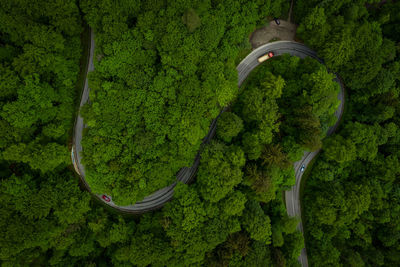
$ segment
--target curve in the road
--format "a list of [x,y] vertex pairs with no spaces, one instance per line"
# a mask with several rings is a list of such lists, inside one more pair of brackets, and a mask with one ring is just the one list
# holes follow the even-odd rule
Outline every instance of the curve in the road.
[[[266,44],[255,49],[244,59],[240,63],[237,67],[238,75],[238,86],[240,87],[243,82],[254,68],[259,65],[258,58],[270,51],[274,52],[275,56],[284,54],[288,54],[302,58],[309,56],[323,63],[323,60],[317,57],[316,53],[304,45],[299,43],[288,41],[279,41]],[[141,201],[133,205],[125,206],[117,206],[112,201],[108,202],[102,201],[119,211],[136,214],[142,213],[160,208],[173,197],[173,190],[177,182],[161,189],[146,197]],[[299,167],[303,164],[307,165],[318,152],[311,152],[307,152],[300,161],[293,164],[296,172],[296,183],[290,191],[286,191],[286,204],[289,216],[301,216],[299,191],[302,174]],[[81,179],[90,193],[90,188],[85,179],[85,169],[81,162],[82,145],[81,144],[83,130],[86,126],[84,125],[82,117],[78,115],[75,123],[73,145],[71,155],[76,172],[80,175]],[[177,175],[177,180],[186,183],[190,182],[196,173],[200,160],[200,152],[196,155],[192,167],[185,167],[180,170]],[[87,72],[94,71],[94,66],[93,62],[95,45],[94,38],[94,33],[90,29],[90,47],[89,60]],[[212,121],[209,132],[203,140],[204,144],[209,143],[215,134],[217,118]],[[81,99],[80,108],[89,100],[89,88],[86,74],[85,84]],[[339,118],[343,110],[344,97],[343,86],[339,79],[335,78],[341,87],[339,97],[341,104],[336,114]],[[303,266],[307,266],[307,259],[305,250],[304,248],[299,259]],[[337,124],[329,129],[328,135],[332,133],[336,128]],[[96,197],[102,200],[102,194],[95,194]],[[302,232],[302,224],[300,223],[299,228]],[[226,110],[224,109],[220,114]]]
[[[317,156],[321,149],[316,150],[318,151],[309,152],[305,152],[302,158],[298,161],[294,163],[294,167],[296,180],[295,184],[290,190],[285,192],[285,197],[287,212],[289,216],[301,218],[300,188],[302,176],[309,163]],[[337,118],[336,124],[329,128],[327,132],[327,136],[333,134],[337,128],[341,120],[344,109],[345,94],[344,90],[345,90],[344,86],[341,80],[337,74],[335,74],[337,78],[333,79],[338,83],[340,87],[340,91],[338,95],[338,99],[340,100],[340,104],[338,108],[335,113],[335,115]],[[306,250],[305,245],[299,257],[299,260],[302,266],[304,267],[308,266],[308,262]],[[304,235],[303,226],[301,219],[300,222],[298,226],[298,230]],[[322,63],[324,62],[320,59],[317,59]],[[303,171],[300,169],[304,165]]]
[[[318,57],[316,53],[305,45],[296,42],[286,41],[275,42],[266,44],[254,50],[238,65],[237,69],[239,73],[239,87],[252,70],[259,65],[257,59],[268,52],[273,50],[275,56],[284,54],[288,54],[302,58],[309,56],[324,64],[324,61]],[[301,171],[301,166],[304,165],[306,170],[308,164],[312,161],[312,159],[321,151],[319,150],[311,152],[305,152],[301,160],[294,163],[294,165],[296,180],[295,184],[290,190],[285,192],[285,197],[287,212],[289,216],[301,218],[300,193],[300,189],[301,179],[304,172]],[[337,74],[335,74],[336,76],[334,80],[339,84],[340,90],[338,97],[340,104],[334,115],[338,118],[336,124],[328,129],[327,136],[331,135],[335,131],[339,124],[344,110],[344,86]],[[307,255],[305,245],[299,257],[299,260],[302,266],[308,266]],[[302,222],[300,221],[298,228],[304,235]]]

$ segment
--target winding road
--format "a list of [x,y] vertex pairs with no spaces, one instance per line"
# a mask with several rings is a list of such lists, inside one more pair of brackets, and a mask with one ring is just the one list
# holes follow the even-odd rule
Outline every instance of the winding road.
[[[301,180],[305,170],[310,162],[317,156],[321,149],[311,152],[305,152],[301,160],[294,163],[295,176],[296,180],[295,184],[290,190],[285,192],[285,196],[287,212],[289,216],[294,217],[299,217],[301,220],[301,211],[300,194]],[[344,100],[345,102],[344,93],[344,86],[340,79],[336,76],[335,81],[339,83],[341,89],[339,93],[338,98],[340,100],[340,104],[338,108],[335,113],[335,116],[338,118],[336,124],[328,129],[327,136],[331,135],[335,131],[339,124],[344,108]],[[301,255],[299,256],[299,260],[303,266],[308,266],[307,256],[306,252],[306,248],[304,247],[301,252]],[[302,222],[299,222],[298,228],[304,235]],[[301,171],[301,166],[304,165],[305,167],[303,171]]]
[[[274,52],[275,56],[284,54],[288,54],[302,58],[311,57],[323,64],[323,60],[317,57],[314,51],[302,44],[290,41],[278,41],[263,45],[254,50],[245,58],[240,63],[237,67],[238,75],[238,86],[240,87],[252,70],[259,65],[258,58],[270,51]],[[118,206],[111,201],[107,202],[103,201],[101,193],[95,195],[105,203],[114,208],[124,212],[137,214],[157,209],[161,207],[173,197],[173,190],[176,184],[176,182],[169,186],[161,189],[146,197],[141,201],[129,206]],[[289,216],[293,216],[301,218],[300,193],[300,186],[303,173],[300,169],[303,164],[306,167],[319,152],[319,150],[312,152],[305,152],[301,160],[294,163],[296,182],[290,191],[285,191],[286,201],[286,207]],[[90,193],[90,187],[85,180],[85,171],[84,167],[81,163],[81,157],[82,147],[81,143],[82,137],[82,132],[85,127],[82,117],[78,115],[76,121],[74,131],[73,145],[71,155],[74,167]],[[180,170],[177,175],[177,181],[188,183],[194,176],[197,170],[200,160],[200,152],[196,155],[192,167],[185,167]],[[339,84],[341,89],[338,98],[341,102],[339,107],[335,114],[338,119],[337,123],[329,129],[327,135],[332,134],[337,127],[343,111],[344,103],[344,86],[337,75],[335,79]],[[87,72],[94,71],[94,66],[93,62],[95,45],[94,38],[94,33],[90,29],[90,51]],[[215,134],[217,118],[212,121],[209,132],[202,142],[208,144]],[[89,90],[87,76],[86,74],[85,84],[81,99],[80,108],[89,100]],[[306,251],[304,247],[301,253],[299,260],[303,266],[308,266]],[[304,230],[300,221],[298,228],[302,233]],[[220,114],[226,110],[224,109]]]
[[[110,197],[111,201],[107,202],[102,199],[103,194],[93,194],[99,199],[109,206],[126,213],[138,214],[157,209],[161,207],[173,197],[173,189],[177,183],[175,182],[169,186],[161,189],[146,197],[142,201],[138,202],[134,205],[124,206],[119,206],[114,203]],[[91,192],[90,186],[85,179],[85,169],[81,162],[82,156],[82,143],[81,145],[83,129],[87,127],[84,123],[82,118],[79,113],[75,121],[73,143],[71,153],[72,162],[76,172],[77,172],[88,191]],[[188,183],[194,176],[197,170],[200,160],[200,152],[196,155],[192,167],[185,167],[180,170],[176,176],[178,181]],[[94,52],[95,48],[94,33],[92,29],[90,29],[90,45],[89,60],[87,66],[87,73],[94,70]],[[84,87],[81,98],[80,104],[80,108],[89,101],[89,93],[90,89],[88,85],[88,78],[86,74]],[[215,133],[216,125],[216,118],[212,123],[208,135],[203,139],[203,143],[207,143],[211,140]]]
[[[237,69],[239,73],[239,87],[252,70],[259,65],[257,59],[268,52],[273,51],[276,56],[284,54],[288,54],[302,58],[309,56],[317,60],[324,65],[324,61],[318,57],[316,53],[305,45],[296,42],[288,41],[278,41],[263,45],[254,50],[238,65]],[[286,208],[289,216],[301,218],[300,191],[301,179],[304,172],[301,171],[301,166],[304,165],[306,170],[308,165],[312,160],[321,150],[311,152],[305,152],[301,160],[294,163],[295,176],[296,180],[295,184],[290,190],[285,192]],[[344,86],[337,74],[334,80],[340,85],[340,91],[337,98],[340,100],[340,104],[334,115],[338,118],[336,124],[328,129],[327,136],[331,135],[335,131],[339,124],[344,108]],[[299,261],[303,267],[308,266],[307,255],[305,245],[299,257]],[[302,222],[300,221],[298,228],[304,236]]]

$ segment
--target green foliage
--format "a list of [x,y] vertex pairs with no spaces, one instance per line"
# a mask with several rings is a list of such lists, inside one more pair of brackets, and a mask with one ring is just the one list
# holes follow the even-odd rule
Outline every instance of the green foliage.
[[356,148],[354,143],[350,140],[346,139],[339,135],[335,135],[334,137],[330,138],[328,138],[324,144],[324,149],[326,157],[330,160],[333,160],[338,162],[339,163],[343,163],[345,162],[354,160],[356,157]]
[[199,16],[197,15],[196,11],[191,8],[190,8],[183,14],[182,19],[183,23],[186,24],[187,28],[188,28],[189,32],[192,32],[201,25],[201,21]]
[[[96,36],[96,53],[95,70],[90,76],[90,101],[82,111],[85,122],[89,127],[82,140],[87,180],[93,192],[106,193],[112,196],[114,202],[120,205],[132,204],[159,189],[172,183],[176,178],[175,176],[182,167],[191,166],[204,137],[208,132],[210,123],[219,113],[221,108],[229,104],[237,94],[237,73],[234,61],[240,50],[239,46],[254,28],[265,17],[275,11],[263,7],[271,5],[270,1],[244,1],[246,2],[227,1],[212,3],[208,1],[181,1],[175,2],[153,1],[120,1],[113,3],[106,1],[81,1],[81,8],[90,26],[94,29]],[[227,141],[240,131],[240,123],[236,126],[225,124]],[[279,1],[273,5],[276,11],[283,1]]]
[[236,215],[242,215],[242,212],[245,208],[245,204],[247,200],[246,195],[244,194],[240,191],[235,191],[227,197],[223,200],[222,200],[220,205],[225,214],[229,216]]
[[262,165],[265,165],[269,167],[276,166],[282,169],[286,169],[290,167],[291,163],[287,156],[282,150],[281,146],[278,144],[274,145],[269,145],[265,146],[263,153],[262,152],[261,159],[263,160]]
[[[82,30],[79,9],[75,3],[36,1],[1,1],[0,7],[0,132],[1,215],[0,220],[0,262],[6,266],[298,266],[297,258],[303,246],[303,238],[297,230],[298,219],[287,217],[281,193],[295,182],[291,164],[302,156],[304,149],[313,150],[319,148],[327,130],[335,121],[338,89],[332,75],[316,61],[286,56],[271,60],[254,71],[236,98],[237,80],[234,60],[244,39],[264,17],[281,13],[282,1],[225,1],[221,2],[199,1],[108,1],[82,1],[81,6],[86,18],[96,31],[96,71],[90,74],[91,102],[81,111],[89,127],[84,140],[88,182],[101,193],[107,192],[120,203],[130,204],[174,180],[174,176],[181,167],[190,165],[210,124],[222,107],[233,101],[232,112],[223,113],[218,123],[217,140],[204,147],[197,180],[190,186],[179,183],[175,189],[174,199],[161,210],[132,219],[107,212],[91,203],[89,194],[81,191],[66,166],[70,161],[66,145],[73,121],[76,80],[80,50],[79,35]],[[315,47],[331,69],[339,71],[348,89],[347,112],[338,133],[323,142],[322,151],[307,182],[304,203],[305,225],[309,263],[318,266],[398,266],[399,262],[400,139],[399,128],[399,60],[396,45],[399,40],[399,2],[322,1],[296,1],[295,14],[300,23],[298,34],[309,45]]]
[[[270,227],[268,217],[259,205],[256,211],[260,217],[256,226],[250,223],[248,218],[254,215],[245,212],[247,201],[254,196],[241,183],[246,157],[239,144],[228,144],[235,139],[239,139],[243,126],[242,118],[231,113],[225,113],[220,121],[217,135],[227,143],[214,142],[204,149],[197,183],[190,186],[178,184],[174,198],[163,210],[132,219],[107,212],[91,203],[89,193],[81,191],[66,165],[70,165],[69,150],[66,145],[72,126],[77,93],[75,88],[80,50],[79,35],[82,31],[80,10],[96,32],[96,71],[90,74],[90,103],[80,110],[89,128],[83,141],[87,180],[93,189],[109,194],[120,203],[131,204],[156,189],[170,183],[179,167],[190,165],[211,122],[219,114],[220,108],[233,101],[237,91],[237,79],[234,60],[244,39],[265,16],[280,13],[282,1],[261,1],[212,3],[208,2],[118,1],[82,1],[80,8],[74,3],[20,2],[2,1],[0,15],[4,22],[0,27],[0,130],[3,134],[0,143],[1,194],[2,210],[0,218],[0,260],[3,266],[133,266],[166,266],[201,265],[208,261],[208,255],[213,253],[217,262],[221,262],[219,247],[228,250],[228,262],[242,266],[253,266],[272,262],[270,248],[264,244],[271,239],[271,231],[264,231],[263,226]],[[244,230],[244,224],[252,235],[264,242],[255,241]]]
[[[225,241],[229,234],[236,232],[240,230],[240,224],[235,214],[241,213],[245,205],[238,206],[242,210],[231,212],[226,212],[219,208],[219,203],[213,203],[201,200],[199,194],[195,188],[182,184],[178,184],[175,188],[175,197],[173,201],[167,204],[163,212],[164,220],[163,225],[167,236],[171,237],[171,241],[175,248],[177,253],[179,253],[180,263],[188,264],[192,264],[200,262],[204,259],[206,252],[211,250],[221,243]],[[243,198],[238,195],[235,196]]]
[[230,112],[225,112],[221,114],[221,115],[218,119],[218,126],[216,131],[217,137],[228,143],[242,131],[243,127],[243,122],[241,118],[234,113]]
[[123,263],[131,262],[128,266],[132,264],[139,266],[147,266],[151,264],[155,266],[161,266],[171,258],[172,250],[167,241],[152,233],[146,233],[141,231],[137,231],[131,239],[129,245],[118,248],[113,256],[115,257],[114,263],[120,265]]
[[244,178],[242,184],[250,187],[255,194],[254,198],[261,202],[267,203],[274,200],[281,190],[294,184],[295,178],[292,163],[302,157],[305,149],[313,151],[319,149],[322,144],[321,140],[330,126],[338,120],[334,114],[339,104],[337,97],[339,90],[337,82],[333,80],[335,76],[327,72],[326,68],[318,62],[310,58],[302,59],[284,55],[258,67],[248,78],[244,87],[231,109],[242,117],[244,128],[237,137],[233,139],[233,143],[241,145],[246,155],[247,159]]
[[[81,191],[75,178],[66,167],[71,164],[67,145],[75,114],[76,83],[81,49],[80,36],[82,29],[79,9],[75,2],[21,1],[0,1],[0,17],[3,22],[0,27],[0,130],[1,134],[0,149],[1,182],[0,187],[0,199],[2,206],[0,220],[0,262],[5,266],[55,265],[62,266],[85,265],[81,264],[88,255],[97,255],[96,234],[89,229],[86,223],[96,216],[103,216],[91,210],[89,193]],[[115,227],[106,238],[99,239],[108,241],[102,244],[107,245],[123,240],[125,234],[129,234],[127,228]],[[109,229],[104,229],[101,234],[107,233]]]
[[[317,7],[312,9],[309,14],[305,17],[303,17],[303,23],[298,27],[297,32],[300,36],[307,36],[308,41],[313,44],[319,41],[325,41],[325,39],[331,29],[331,25],[327,21],[327,17],[325,13],[325,9],[321,7]],[[315,35],[308,34],[313,31],[319,37],[316,40]]]
[[23,143],[20,143],[16,145],[12,145],[6,148],[3,152],[3,157],[5,160],[17,162],[28,163],[31,168],[37,170],[44,172],[52,171],[53,170],[60,165],[68,165],[70,159],[68,153],[68,149],[64,146],[57,143],[50,143],[43,145],[37,142],[32,142],[27,145]]
[[338,70],[341,66],[350,61],[350,59],[354,56],[356,48],[354,44],[354,36],[351,27],[347,27],[336,31],[331,35],[321,52],[321,55],[330,67],[334,70]]
[[37,3],[2,1],[1,6],[0,17],[4,22],[0,28],[1,33],[0,42],[4,55],[0,60],[0,75],[1,79],[0,90],[0,128],[2,139],[0,147],[0,158],[12,162],[28,163],[31,168],[45,172],[51,171],[59,166],[65,167],[69,161],[67,149],[65,145],[73,120],[74,112],[75,83],[77,77],[80,46],[79,34],[82,29],[78,9],[75,4],[57,6],[56,4],[43,1]]
[[252,239],[263,242],[266,246],[271,243],[271,231],[270,218],[266,215],[264,213],[260,206],[258,202],[252,201],[248,201],[246,205],[245,213],[243,214],[244,218],[243,223],[244,228],[249,234]]
[[288,125],[290,127],[285,127],[286,125],[282,127],[285,132],[292,132],[296,136],[297,142],[307,150],[314,151],[320,148],[322,144],[321,141],[321,126],[319,118],[313,113],[313,108],[308,105],[301,108],[294,108],[293,111],[292,116],[287,119]]
[[2,216],[0,216],[1,234],[1,244],[0,257],[3,263],[16,266],[27,264],[38,256],[37,251],[40,247],[43,252],[55,248],[66,251],[74,247],[74,236],[80,227],[82,221],[90,210],[89,203],[90,196],[86,193],[82,193],[77,186],[70,175],[60,174],[56,174],[39,177],[33,176],[27,174],[19,177],[14,175],[2,181],[1,188]]
[[243,174],[241,170],[245,163],[245,159],[243,151],[239,147],[231,146],[229,147],[221,143],[216,142],[212,142],[211,145],[207,146],[202,154],[202,163],[199,168],[197,176],[197,180],[202,197],[207,200],[213,202],[217,202],[223,198],[229,193],[232,192],[234,187],[242,181]]
[[[182,183],[178,183],[174,190],[176,201],[180,201],[175,205],[171,204],[166,206],[164,214],[170,220],[174,223],[174,222],[179,223],[179,227],[182,231],[189,232],[193,229],[203,224],[206,219],[206,211],[203,205],[197,195],[195,191]],[[167,225],[168,228],[172,227],[172,225]],[[183,209],[179,206],[187,207]]]
[[[257,78],[251,79],[246,87],[242,92],[238,99],[238,107],[240,107],[240,114],[244,121],[246,131],[243,137],[243,146],[248,158],[254,160],[259,158],[262,150],[263,146],[272,142],[273,133],[278,131],[279,124],[277,121],[279,117],[278,106],[276,99],[280,97],[285,83],[283,79],[279,76],[275,76],[270,72],[263,69],[254,74]],[[250,124],[253,126],[251,131],[247,130]],[[256,79],[259,77],[263,77],[260,79]]]
[[[307,248],[310,265],[331,266],[395,266],[399,264],[399,243],[399,227],[392,227],[398,223],[398,208],[392,209],[397,203],[400,164],[398,150],[400,142],[398,136],[399,94],[398,49],[394,46],[398,39],[398,12],[400,5],[396,2],[371,1],[367,4],[360,2],[335,1],[335,6],[327,6],[325,1],[299,1],[304,16],[299,27],[300,36],[307,44],[317,48],[329,67],[338,71],[348,89],[349,99],[343,125],[338,134],[324,141],[322,154],[316,163],[307,183],[303,205],[306,219],[303,223],[307,232]],[[320,27],[311,28],[306,25],[313,21]],[[323,30],[328,28],[335,29],[330,31]],[[316,19],[313,14],[319,14]]]

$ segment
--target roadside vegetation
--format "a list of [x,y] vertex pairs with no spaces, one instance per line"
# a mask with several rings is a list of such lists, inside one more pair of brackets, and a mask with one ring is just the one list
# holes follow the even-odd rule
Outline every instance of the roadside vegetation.
[[400,3],[373,1],[367,4],[363,1],[337,1],[324,4],[329,1],[296,1],[294,14],[300,25],[298,29],[299,36],[308,45],[316,49],[321,57],[324,58],[328,67],[338,72],[343,79],[348,91],[348,109],[339,132],[325,141],[323,145],[323,152],[316,162],[305,186],[303,209],[305,219],[308,257],[311,266],[398,266],[400,261],[399,195],[400,169],[399,91],[400,68],[399,46],[400,36]]
[[86,226],[85,221],[90,211],[90,195],[79,189],[77,180],[68,167],[71,163],[70,152],[67,146],[75,117],[75,112],[77,97],[76,86],[79,69],[79,62],[82,50],[79,36],[83,29],[78,6],[74,3],[45,1],[21,1],[5,0],[0,2],[0,89],[0,204],[0,266],[28,266],[34,264],[38,266],[57,264],[65,266],[62,259],[67,247],[73,256],[82,252],[80,237],[84,236],[82,229]]
[[248,47],[248,36],[264,18],[280,12],[283,1],[261,1],[176,1],[167,3],[163,1],[121,1],[115,5],[105,1],[82,1],[82,7],[86,19],[96,34],[96,55],[95,70],[90,77],[90,103],[85,106],[82,112],[85,122],[89,127],[82,141],[84,155],[83,160],[86,170],[86,179],[93,192],[111,195],[117,205],[128,205],[133,204],[159,189],[169,185],[176,180],[176,175],[181,168],[191,166],[212,121],[219,113],[221,109],[232,101],[237,94],[237,74],[235,60],[242,49]]
[[[388,1],[378,8],[379,4],[347,1],[296,1],[294,15],[300,24],[299,37],[326,59],[327,67],[310,58],[302,59],[285,55],[270,59],[253,71],[241,88],[237,88],[236,61],[248,46],[248,36],[267,16],[278,17],[287,7],[287,1],[99,1],[63,2],[2,0],[0,4],[0,149],[0,266],[299,266],[297,259],[305,242],[296,227],[300,218],[288,218],[282,196],[295,182],[293,163],[301,158],[305,150],[323,149],[305,185],[303,207],[309,262],[314,266],[399,266],[399,192],[400,162],[399,80],[400,3]],[[203,150],[196,179],[189,185],[179,183],[175,189],[174,199],[159,210],[134,217],[109,212],[91,198],[89,193],[79,188],[78,179],[72,170],[68,144],[79,97],[79,68],[84,47],[80,39],[85,19],[96,32],[95,71],[90,74],[90,103],[81,110],[88,128],[83,141],[88,181],[94,191],[110,194],[119,204],[132,204],[155,190],[171,183],[180,168],[191,164],[212,119],[229,103],[230,108],[219,117],[215,138]],[[335,124],[339,88],[326,68],[339,72],[348,89],[348,109],[338,133],[326,139],[327,128]]]

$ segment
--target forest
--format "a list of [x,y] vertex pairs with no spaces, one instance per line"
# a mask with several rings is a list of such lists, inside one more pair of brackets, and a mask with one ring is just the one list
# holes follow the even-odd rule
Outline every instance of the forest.
[[133,204],[159,189],[169,185],[176,179],[176,175],[181,168],[191,166],[212,121],[219,113],[221,109],[233,100],[237,93],[237,74],[235,60],[241,50],[249,46],[248,35],[265,16],[280,12],[282,1],[261,1],[173,1],[169,3],[162,1],[119,1],[118,6],[110,5],[108,1],[82,1],[82,8],[85,18],[96,34],[96,53],[99,60],[95,62],[95,69],[90,78],[90,102],[82,112],[85,122],[89,127],[82,141],[84,155],[83,160],[86,170],[86,179],[93,192],[111,195],[115,203],[119,205]]
[[390,1],[375,4],[362,1],[335,1],[335,6],[324,4],[324,1],[297,1],[294,13],[299,23],[298,36],[308,45],[316,49],[325,60],[328,67],[338,72],[343,79],[348,94],[345,114],[339,132],[323,142],[323,151],[316,161],[310,176],[306,181],[303,204],[306,245],[311,266],[397,266],[400,262],[399,208],[400,156],[400,120],[399,90],[400,70],[399,44],[400,38],[400,2]]
[[[1,0],[0,5],[0,126],[0,266],[299,266],[298,257],[305,242],[310,266],[396,266],[400,264],[400,187],[400,120],[399,84],[400,74],[400,1],[355,1],[297,0],[293,8],[294,21],[299,25],[296,38],[319,53],[326,66],[310,58],[301,59],[287,55],[272,58],[255,69],[241,87],[237,87],[236,64],[242,53],[249,50],[249,37],[252,31],[263,26],[272,18],[287,16],[289,1],[252,0],[174,1],[107,0],[55,1]],[[87,170],[87,180],[94,192],[110,194],[120,206],[132,204],[158,189],[173,182],[180,168],[191,165],[198,150],[202,146],[201,161],[195,180],[190,184],[178,183],[172,200],[159,210],[135,216],[120,213],[105,206],[84,189],[73,169],[70,156],[73,125],[78,112],[87,43],[87,24],[95,31],[95,70],[89,74],[90,102],[80,111],[88,127],[84,134],[84,164]],[[322,148],[303,183],[302,202],[303,218],[288,217],[283,194],[295,183],[293,163],[301,158],[304,152]],[[333,79],[338,72],[346,87],[346,105],[341,124],[334,135],[326,137],[327,129],[336,123],[339,87]],[[230,107],[219,117],[215,138],[206,147],[201,145],[211,122],[225,105]],[[297,229],[300,218],[303,222],[305,237]]]

